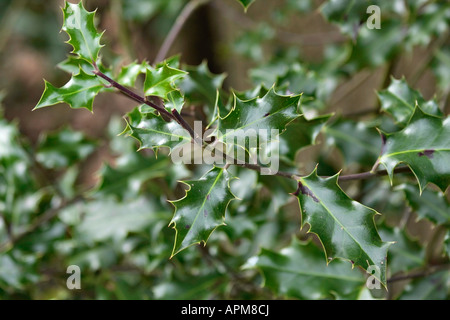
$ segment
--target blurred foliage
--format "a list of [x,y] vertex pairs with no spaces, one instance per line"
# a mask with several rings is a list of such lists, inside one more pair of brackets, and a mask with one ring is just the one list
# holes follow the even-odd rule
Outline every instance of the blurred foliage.
[[[408,174],[345,182],[328,189],[341,200],[333,212],[361,203],[379,212],[372,224],[363,225],[384,242],[394,242],[388,249],[386,276],[388,290],[368,290],[365,285],[368,275],[349,258],[328,261],[323,249],[332,245],[310,233],[293,194],[308,208],[317,205],[314,197],[303,188],[312,178],[294,181],[231,166],[226,181],[220,180],[222,169],[203,165],[185,165],[172,163],[167,147],[177,147],[161,137],[176,130],[143,104],[128,112],[126,121],[114,116],[96,138],[66,125],[56,130],[43,132],[34,144],[22,133],[20,123],[0,113],[0,299],[365,299],[369,298],[404,299],[449,299],[450,205],[448,199],[449,160],[448,153],[448,117],[450,60],[449,49],[450,4],[446,1],[344,1],[280,1],[265,21],[249,21],[227,46],[228,52],[252,63],[248,76],[254,88],[241,92],[225,90],[226,75],[211,72],[208,60],[198,65],[185,65],[182,53],[155,66],[146,61],[133,61],[133,36],[139,33],[163,41],[187,1],[139,0],[101,2],[87,1],[86,7],[101,6],[91,27],[106,15],[118,16],[117,27],[126,37],[117,36],[119,50],[98,46],[99,34],[95,29],[90,44],[95,50],[83,52],[82,44],[72,40],[75,52],[67,56],[69,50],[58,34],[62,14],[57,6],[44,1],[3,0],[0,7],[0,56],[9,59],[12,51],[6,45],[11,38],[28,45],[45,57],[45,62],[74,76],[59,87],[46,82],[46,90],[37,108],[65,102],[76,108],[91,109],[97,93],[114,91],[92,73],[91,59],[96,60],[99,69],[122,85],[160,97],[167,107],[206,121],[209,128],[218,125],[236,129],[243,123],[233,112],[242,112],[252,124],[268,117],[266,100],[285,102],[288,98],[282,95],[302,94],[298,114],[291,110],[289,121],[278,121],[287,132],[280,136],[281,171],[304,172],[318,165],[318,173],[331,176],[341,169],[347,172],[368,172],[381,156],[409,164],[419,172],[420,188],[414,175]],[[342,83],[361,72],[373,72],[381,67],[388,69],[380,87],[376,87],[379,104],[367,113],[347,115],[333,113],[332,99]],[[306,37],[294,43],[281,41],[290,35],[286,29],[292,21],[310,16],[315,12],[339,31],[338,41],[326,42],[318,59],[307,59],[305,53]],[[412,81],[393,77],[392,71],[403,54],[409,54],[418,48],[428,51]],[[436,81],[435,96],[427,100],[414,84],[425,71],[433,74]],[[68,290],[66,268],[77,264],[81,269],[81,290]],[[367,29],[367,7],[373,4],[381,7],[381,29]],[[100,156],[102,165],[96,167],[95,186],[86,186],[84,169]],[[185,215],[201,217],[200,238],[188,239],[193,223],[186,224]],[[211,174],[221,183],[216,192],[203,188]],[[187,228],[178,230],[178,241],[168,223],[181,220]],[[262,0],[239,2],[250,12],[257,9]],[[0,89],[10,90],[15,86],[3,77]],[[230,9],[233,3],[223,0],[213,0],[210,5],[220,1]],[[394,155],[414,152],[415,156],[402,158]],[[101,41],[109,45],[108,28]],[[0,103],[10,93],[0,90]],[[188,192],[181,180],[190,182],[192,188]],[[204,211],[215,213],[213,223]],[[358,204],[356,215],[366,211]],[[115,52],[127,52],[128,60]],[[213,195],[215,203],[204,206]],[[232,194],[241,200],[230,202]],[[416,145],[423,154],[417,158]],[[207,245],[191,244],[208,240]],[[171,257],[171,252],[186,249]],[[347,244],[340,249],[352,248]]]

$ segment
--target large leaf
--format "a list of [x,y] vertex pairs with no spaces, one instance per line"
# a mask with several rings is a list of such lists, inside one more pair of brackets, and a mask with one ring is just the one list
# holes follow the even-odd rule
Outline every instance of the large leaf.
[[426,277],[417,279],[412,282],[406,289],[404,293],[398,298],[401,300],[443,300],[448,299],[449,292],[450,288],[449,286],[450,274],[450,270],[444,270],[437,273],[430,275]]
[[428,183],[435,183],[443,192],[447,188],[450,182],[450,139],[450,117],[444,119],[424,113],[421,108],[417,106],[408,124],[402,131],[390,134],[383,135],[384,144],[379,160],[386,168],[392,181],[394,168],[400,163],[404,163],[408,165],[414,173],[419,183],[419,187],[421,191],[425,188]]
[[382,284],[386,285],[386,263],[388,247],[390,243],[382,241],[377,231],[374,221],[374,217],[377,212],[349,198],[340,188],[337,183],[339,175],[326,178],[318,177],[316,168],[308,177],[299,178],[297,191],[293,194],[298,198],[302,214],[302,226],[307,222],[310,226],[310,232],[317,234],[323,245],[327,259],[341,258],[351,261],[354,265],[359,266],[366,270],[371,266],[375,266],[379,271],[378,277]]
[[64,23],[62,29],[64,31],[68,34],[70,38],[67,42],[73,46],[73,53],[90,63],[97,61],[101,47],[100,41],[102,33],[97,32],[94,21],[95,12],[89,12],[83,7],[82,0],[77,4],[66,2],[63,9],[64,19]]
[[224,225],[225,213],[229,202],[235,198],[230,189],[229,184],[231,178],[227,170],[217,167],[208,171],[200,180],[184,181],[190,187],[185,196],[181,199],[171,202],[175,207],[175,213],[170,223],[176,231],[176,233],[172,256],[184,249],[196,243],[206,243],[212,232],[219,226]]
[[152,113],[141,113],[138,107],[136,108],[128,114],[128,124],[126,130],[123,132],[137,139],[140,143],[140,149],[148,148],[151,149],[157,149],[160,147],[168,147],[173,149],[191,141],[191,135],[177,123],[173,121],[169,122],[164,121],[161,116],[158,116]]
[[332,297],[336,295],[343,296],[348,296],[356,293],[357,289],[362,287],[365,283],[365,279],[362,273],[358,270],[354,269],[348,264],[342,261],[333,261],[327,265],[323,258],[323,252],[315,245],[311,242],[303,243],[294,238],[291,244],[287,247],[278,252],[262,249],[258,256],[251,258],[245,267],[248,268],[258,268],[262,273],[264,277],[264,286],[269,288],[279,296],[284,297],[289,297],[301,299],[314,299],[314,300]]
[[[218,132],[218,137],[222,142],[238,145],[244,148],[249,148],[246,145],[246,139],[242,139],[244,135],[252,143],[258,138],[259,143],[266,142],[276,139],[278,135],[284,131],[287,124],[300,116],[298,109],[301,95],[293,96],[285,96],[277,94],[272,87],[264,96],[245,101],[241,100],[234,94],[234,105],[231,111],[223,118],[219,111]],[[274,137],[270,131],[275,130],[277,133]]]
[[415,109],[416,103],[420,106],[423,111],[432,115],[441,116],[442,114],[436,101],[432,100],[426,101],[423,97],[420,92],[409,87],[404,78],[399,80],[392,78],[391,83],[388,88],[379,92],[378,94],[381,104],[381,109],[391,114],[397,122],[405,125],[409,120]]
[[72,76],[72,77],[63,87],[57,88],[45,80],[45,89],[38,103],[33,110],[61,103],[67,103],[73,109],[85,108],[92,112],[93,104],[94,99],[98,93],[104,89],[104,86],[100,79],[95,76],[91,76],[81,69],[80,69],[78,74]]
[[150,67],[147,68],[146,72],[146,76],[144,84],[144,91],[146,96],[156,96],[167,99],[167,94],[177,89],[174,84],[175,80],[183,78],[187,73],[187,72],[168,66],[166,63],[161,66],[155,69]]
[[411,208],[418,216],[421,219],[425,218],[435,223],[440,224],[450,223],[450,205],[447,200],[443,193],[438,192],[428,189],[423,190],[422,194],[420,196],[416,187],[410,184],[403,184],[397,188],[404,191],[407,202]]

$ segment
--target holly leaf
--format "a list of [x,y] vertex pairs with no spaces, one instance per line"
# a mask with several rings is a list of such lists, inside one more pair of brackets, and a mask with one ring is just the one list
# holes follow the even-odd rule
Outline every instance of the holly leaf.
[[408,204],[411,209],[418,215],[419,219],[427,219],[435,223],[440,224],[450,223],[450,205],[447,200],[443,193],[434,191],[429,189],[424,189],[421,195],[418,194],[415,187],[409,184],[403,184],[398,187],[398,189],[403,191]]
[[175,90],[167,94],[167,100],[165,104],[166,109],[171,110],[175,109],[180,113],[182,109],[185,102],[185,100],[183,95],[179,90]]
[[247,11],[249,7],[255,0],[237,0],[244,8],[245,11]]
[[133,87],[134,87],[138,76],[141,74],[146,73],[148,67],[148,63],[144,61],[144,62],[140,64],[136,62],[133,62],[129,64],[122,67],[117,78],[117,82],[124,86]]
[[438,116],[443,116],[436,101],[434,100],[425,101],[425,100],[419,91],[413,89],[409,86],[404,78],[399,80],[392,78],[391,83],[388,88],[377,93],[381,103],[381,109],[391,114],[397,123],[404,125],[408,122],[415,109],[416,103],[420,105],[421,109],[426,113]]
[[98,58],[100,49],[103,45],[100,44],[100,40],[103,34],[97,32],[94,21],[95,12],[88,12],[84,7],[81,0],[78,4],[74,4],[66,2],[63,9],[64,21],[62,29],[64,31],[69,35],[69,39],[67,43],[73,46],[73,53],[90,63],[96,62]]
[[413,281],[409,285],[403,293],[399,298],[401,300],[444,300],[448,298],[450,274],[450,270],[444,270],[431,275],[426,277],[417,279]]
[[135,108],[134,110],[127,114],[127,127],[123,132],[136,139],[140,142],[140,146],[139,150],[147,148],[156,150],[160,147],[167,147],[173,149],[181,146],[184,144],[191,142],[191,137],[188,132],[177,123],[173,121],[169,122],[165,122],[163,118],[159,115],[156,115],[152,113],[144,113],[139,110],[139,108]]
[[66,103],[73,109],[85,108],[92,112],[94,97],[105,88],[101,80],[95,76],[87,74],[83,69],[80,69],[78,74],[72,76],[72,77],[63,87],[57,88],[45,80],[45,89],[38,103],[33,110],[61,103]]
[[170,223],[176,231],[175,239],[172,256],[192,245],[203,242],[205,245],[212,232],[219,226],[224,225],[225,213],[229,202],[235,198],[230,189],[229,183],[231,178],[227,170],[217,167],[209,171],[199,180],[186,181],[182,182],[189,186],[186,196],[181,199],[174,201],[170,201],[175,207],[175,213]]
[[309,176],[298,178],[298,189],[292,194],[298,198],[302,214],[302,226],[307,222],[310,226],[310,232],[317,234],[321,241],[325,251],[326,259],[331,260],[335,258],[341,258],[351,261],[353,265],[359,266],[366,270],[373,265],[379,272],[375,276],[382,284],[386,286],[386,264],[387,250],[390,244],[382,241],[377,231],[374,221],[374,216],[379,213],[349,198],[338,185],[339,174],[328,178],[322,178],[317,176],[317,167]]
[[[234,103],[232,109],[226,116],[222,118],[218,109],[219,117],[217,130],[217,134],[220,141],[241,147],[247,149],[258,139],[259,143],[268,142],[278,137],[278,135],[285,131],[286,125],[300,116],[298,110],[301,95],[291,96],[278,95],[272,87],[264,96],[245,101],[240,99],[234,94]],[[271,134],[274,129],[276,134]],[[250,145],[246,145],[248,141]]]
[[249,259],[249,262],[243,267],[248,268],[256,268],[260,270],[264,278],[263,286],[269,288],[278,296],[302,299],[320,299],[329,298],[335,296],[347,296],[357,293],[356,291],[364,285],[365,281],[363,274],[357,270],[352,269],[349,264],[342,261],[334,261],[328,264],[324,262],[323,253],[318,247],[311,242],[303,243],[294,238],[289,246],[278,252],[266,249],[262,249],[258,256]]
[[169,67],[166,63],[161,66],[156,68],[148,67],[146,71],[146,76],[144,84],[144,91],[146,96],[156,96],[160,97],[164,99],[168,99],[167,94],[175,90],[174,82],[179,79],[183,78],[187,73],[187,72],[175,68]]
[[415,110],[407,126],[399,132],[388,134],[382,133],[384,143],[379,161],[385,166],[388,172],[391,182],[393,178],[393,169],[400,163],[405,163],[410,167],[418,181],[421,194],[428,183],[434,183],[444,192],[450,183],[450,140],[450,117],[444,119],[424,113],[418,105]]

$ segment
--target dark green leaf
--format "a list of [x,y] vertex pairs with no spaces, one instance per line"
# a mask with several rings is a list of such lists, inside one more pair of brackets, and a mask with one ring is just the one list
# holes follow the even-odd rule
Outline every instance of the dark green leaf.
[[444,300],[448,298],[449,291],[449,287],[450,271],[446,270],[430,275],[424,278],[420,278],[413,281],[408,287],[404,293],[400,296],[399,300]]
[[170,202],[176,207],[175,212],[170,224],[176,231],[176,233],[172,256],[192,245],[201,242],[206,243],[212,232],[219,226],[224,225],[225,213],[229,202],[235,198],[230,189],[229,184],[231,178],[226,170],[216,167],[208,171],[200,180],[184,181],[189,187],[186,196],[179,200]]
[[324,247],[327,259],[341,258],[351,261],[354,265],[359,266],[366,270],[371,266],[376,266],[379,271],[379,281],[386,285],[386,267],[387,251],[390,243],[382,241],[377,231],[374,221],[374,217],[377,212],[349,198],[337,184],[339,174],[329,178],[318,177],[315,169],[311,174],[298,180],[298,188],[294,195],[298,198],[302,214],[302,226],[307,222],[310,226],[310,232],[317,234]]
[[324,261],[323,252],[311,242],[306,243],[302,243],[294,238],[289,247],[282,249],[279,253],[272,250],[262,249],[258,256],[251,258],[246,265],[246,268],[258,268],[262,273],[264,277],[264,286],[270,288],[277,296],[304,299],[319,299],[328,298],[338,295],[343,296],[354,295],[357,289],[362,287],[365,283],[364,275],[358,270],[353,269],[350,265],[342,261],[333,261],[329,264]]
[[177,69],[171,67],[166,64],[155,69],[150,67],[147,68],[146,72],[146,76],[144,84],[144,91],[146,96],[157,96],[167,100],[167,94],[177,89],[174,85],[175,80],[183,78],[187,73],[187,72]]
[[386,140],[379,160],[386,168],[392,181],[394,168],[400,163],[404,163],[408,165],[414,173],[419,183],[419,187],[421,191],[425,188],[428,183],[435,183],[443,192],[447,188],[450,182],[450,148],[450,117],[444,119],[424,113],[420,107],[416,107],[411,119],[406,127],[400,132],[384,135]]

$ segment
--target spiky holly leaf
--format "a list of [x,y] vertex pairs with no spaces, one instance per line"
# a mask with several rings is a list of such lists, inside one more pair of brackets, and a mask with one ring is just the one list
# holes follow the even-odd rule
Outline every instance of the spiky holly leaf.
[[187,73],[187,72],[171,67],[165,63],[161,66],[156,68],[148,67],[146,71],[146,76],[144,84],[144,91],[146,96],[157,96],[167,100],[167,94],[177,89],[175,88],[174,82],[179,79],[183,78]]
[[358,270],[352,269],[349,264],[342,261],[336,261],[326,264],[323,258],[323,252],[315,245],[311,241],[303,243],[294,238],[289,246],[278,252],[266,249],[262,249],[258,256],[251,258],[244,268],[256,268],[260,270],[264,278],[264,287],[270,288],[277,296],[288,297],[302,299],[319,299],[328,298],[336,296],[350,296],[353,294],[355,299],[358,289],[364,285],[365,281],[363,274]]
[[300,116],[298,110],[301,95],[291,96],[278,95],[272,87],[264,96],[245,101],[240,99],[234,94],[234,104],[231,111],[224,117],[219,113],[217,132],[218,139],[227,144],[240,146],[245,149],[252,145],[259,144],[277,139],[278,135],[285,131],[286,125]]
[[399,132],[388,134],[381,134],[385,142],[382,148],[382,152],[379,161],[387,168],[391,182],[393,178],[393,169],[400,163],[404,163],[408,165],[414,173],[419,183],[421,193],[428,183],[434,183],[444,192],[450,183],[450,140],[450,117],[444,119],[424,113],[420,107],[416,106],[415,110],[407,126]]
[[381,103],[381,109],[391,114],[397,123],[404,125],[408,122],[415,109],[416,103],[420,105],[421,109],[425,112],[437,116],[441,116],[442,114],[436,101],[434,100],[425,101],[425,100],[419,91],[413,89],[409,86],[404,78],[398,80],[393,78],[392,77],[391,82],[388,88],[377,93]]
[[200,180],[184,181],[190,187],[185,196],[181,199],[171,202],[175,207],[175,213],[170,223],[176,231],[175,239],[172,256],[192,245],[201,242],[206,243],[212,232],[219,226],[224,225],[225,213],[229,202],[235,198],[230,189],[229,185],[231,178],[227,170],[217,167],[208,171]]
[[97,61],[101,47],[100,40],[103,33],[99,33],[96,28],[94,22],[95,12],[88,12],[84,7],[81,0],[78,4],[74,4],[67,2],[65,3],[65,7],[63,8],[64,22],[62,30],[66,32],[70,37],[67,43],[73,46],[73,53],[90,63]]
[[46,81],[45,82],[45,89],[38,103],[33,110],[61,103],[67,103],[70,107],[75,109],[82,108],[86,108],[92,112],[93,102],[96,95],[105,88],[102,82],[98,77],[87,74],[83,69],[80,69],[78,74],[72,76],[72,77],[63,87],[59,88],[54,87],[53,85]]
[[168,147],[172,149],[182,146],[184,144],[191,142],[191,137],[187,131],[174,121],[166,122],[164,120],[160,115],[156,115],[152,113],[141,112],[138,107],[134,109],[134,110],[127,114],[127,127],[124,132],[138,140],[140,143],[140,149],[157,149],[160,147]]
[[390,244],[382,241],[377,231],[374,221],[374,216],[379,213],[349,198],[338,185],[339,174],[328,178],[322,178],[317,176],[317,167],[309,176],[298,178],[298,189],[293,194],[298,198],[302,214],[302,226],[307,222],[310,226],[310,232],[317,234],[323,245],[327,259],[341,258],[351,261],[354,265],[359,266],[366,270],[371,266],[375,266],[379,271],[378,277],[380,282],[386,285],[386,263],[387,251]]
[[180,113],[185,101],[183,94],[178,90],[176,90],[169,93],[168,93],[167,97],[167,101],[165,101],[165,105],[166,109],[171,110],[175,109]]
[[255,0],[237,0],[244,8],[244,9],[246,12],[249,7]]
[[447,200],[443,193],[434,191],[429,189],[424,189],[420,196],[417,192],[417,188],[410,184],[403,184],[397,188],[403,190],[408,204],[411,208],[418,216],[421,219],[425,218],[435,223],[440,224],[450,223],[450,205]]

